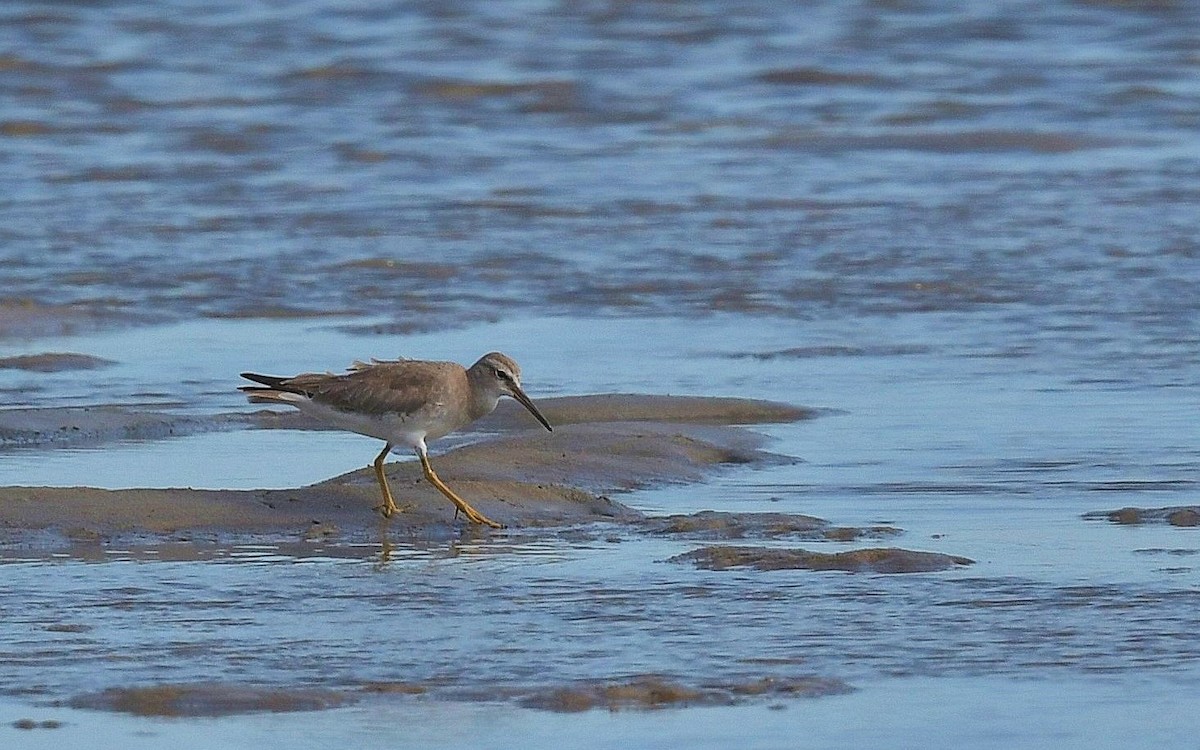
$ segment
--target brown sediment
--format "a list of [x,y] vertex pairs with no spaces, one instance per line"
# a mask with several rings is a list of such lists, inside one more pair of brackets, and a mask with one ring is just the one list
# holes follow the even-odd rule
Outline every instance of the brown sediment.
[[767,696],[816,697],[852,692],[853,688],[838,679],[813,676],[790,677],[786,678],[765,677],[744,682],[709,683],[693,686],[661,675],[638,675],[621,681],[591,681],[535,691],[522,699],[521,704],[526,707],[559,712],[582,712],[598,708],[610,710],[651,710],[678,707],[732,705],[750,698]]
[[975,563],[968,558],[938,553],[891,548],[875,548],[832,553],[813,552],[808,550],[715,545],[708,546],[670,558],[670,562],[690,562],[703,569],[718,570],[747,567],[765,571],[791,569],[801,569],[821,571],[835,570],[851,572],[900,573],[934,572]]
[[144,716],[179,717],[214,717],[257,712],[288,712],[320,710],[344,705],[354,701],[351,695],[340,691],[297,688],[273,688],[224,683],[183,683],[136,687],[114,687],[95,693],[78,696],[68,703],[73,708],[106,710]]
[[1107,520],[1118,524],[1133,525],[1145,523],[1165,523],[1179,527],[1193,527],[1200,526],[1200,506],[1172,506],[1159,508],[1148,508],[1128,507],[1107,511],[1094,511],[1083,514],[1083,518],[1089,520]]

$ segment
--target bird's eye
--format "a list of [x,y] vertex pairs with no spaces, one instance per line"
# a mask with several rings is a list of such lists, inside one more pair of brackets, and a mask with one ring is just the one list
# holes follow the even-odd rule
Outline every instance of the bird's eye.
[[498,368],[493,368],[493,372],[495,377],[500,380],[506,380],[508,376],[505,372]]

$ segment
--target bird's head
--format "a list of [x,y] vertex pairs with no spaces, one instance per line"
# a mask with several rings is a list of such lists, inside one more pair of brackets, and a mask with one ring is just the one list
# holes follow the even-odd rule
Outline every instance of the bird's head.
[[524,392],[520,383],[520,368],[513,359],[500,352],[493,352],[483,356],[470,368],[470,372],[484,383],[489,391],[495,393],[497,397],[504,395],[512,397],[524,406],[548,431],[553,431],[550,424]]

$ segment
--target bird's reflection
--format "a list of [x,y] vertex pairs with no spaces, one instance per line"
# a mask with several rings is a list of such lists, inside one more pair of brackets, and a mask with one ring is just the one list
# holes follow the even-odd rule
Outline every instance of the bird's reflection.
[[[436,542],[431,540],[426,544],[399,545],[403,547],[412,548],[419,545],[430,558],[450,559],[494,552],[497,536],[494,532],[486,533],[476,524],[465,524],[452,532],[457,534],[449,539],[445,548],[439,552]],[[375,559],[375,568],[382,571],[392,562],[398,548],[391,538],[391,519],[381,518],[377,526],[378,554]]]

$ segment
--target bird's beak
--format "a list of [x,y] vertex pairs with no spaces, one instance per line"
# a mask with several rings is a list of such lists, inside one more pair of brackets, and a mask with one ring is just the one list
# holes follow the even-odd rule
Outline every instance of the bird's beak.
[[531,412],[534,417],[549,431],[553,431],[550,424],[520,387],[513,383],[511,386],[511,395]]

